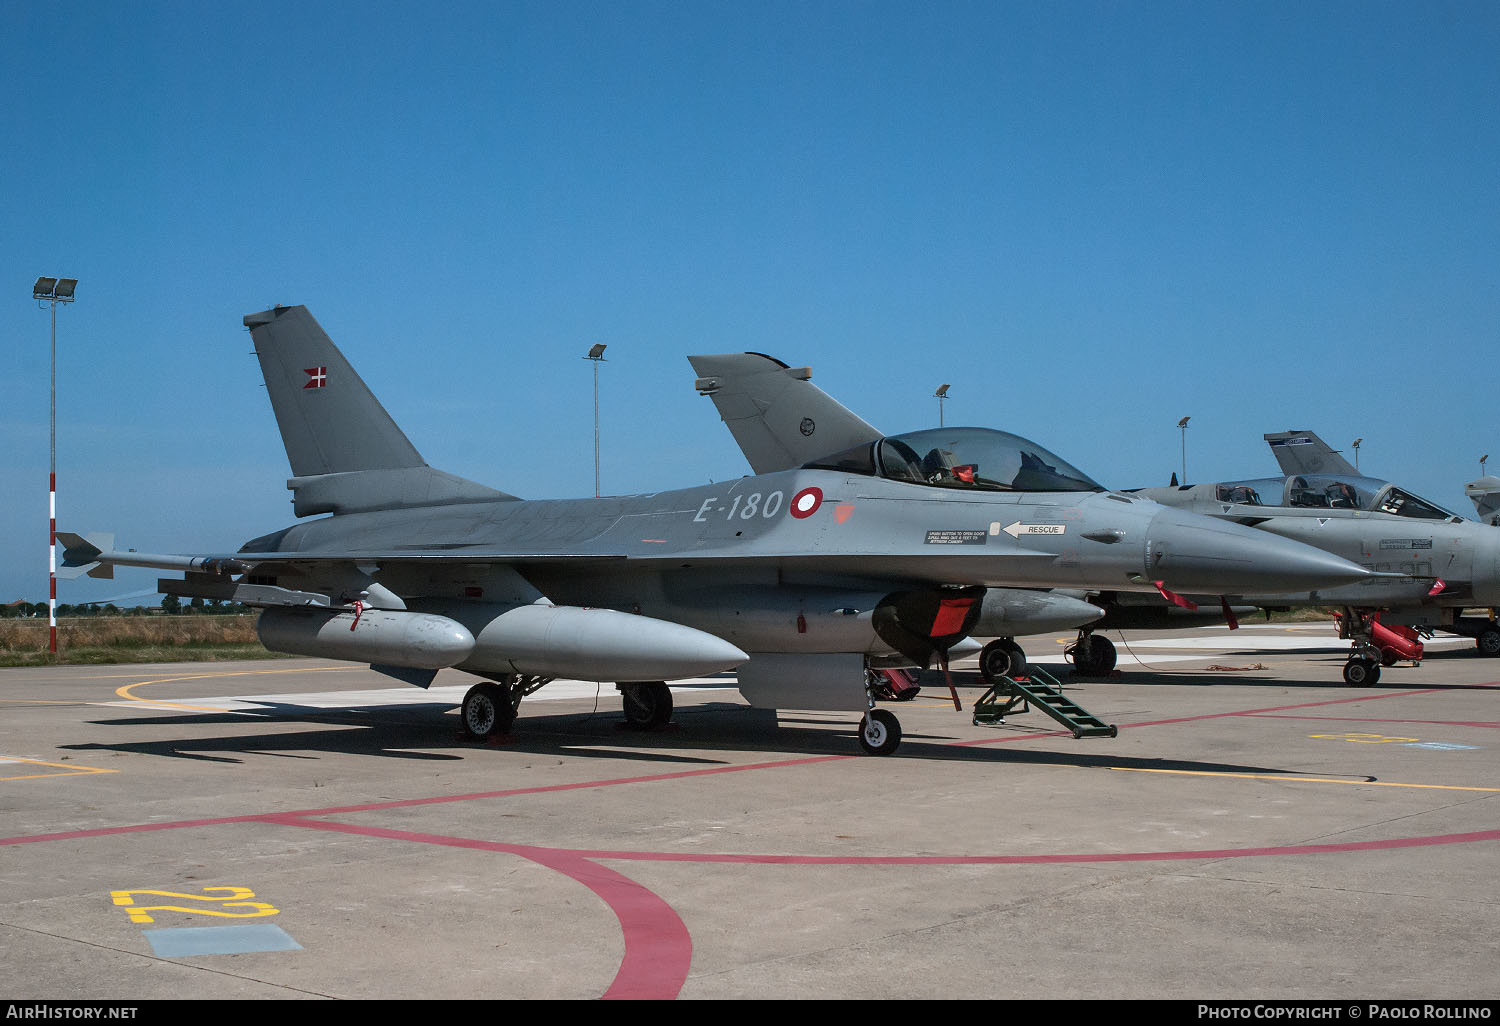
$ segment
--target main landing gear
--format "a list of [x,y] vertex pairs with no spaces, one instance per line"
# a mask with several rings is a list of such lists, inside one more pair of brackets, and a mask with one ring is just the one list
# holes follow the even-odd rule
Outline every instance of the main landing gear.
[[508,734],[516,718],[520,695],[516,695],[513,702],[509,688],[500,683],[486,681],[475,685],[465,695],[461,707],[461,719],[465,733],[471,738],[482,739]]
[[508,735],[516,719],[521,700],[550,682],[552,678],[525,675],[510,675],[493,682],[487,681],[474,685],[466,694],[461,705],[460,716],[465,735],[471,739],[479,740]]
[[1479,653],[1486,657],[1500,657],[1500,628],[1490,626],[1481,630],[1476,637],[1476,646]]
[[1108,637],[1094,634],[1091,630],[1080,630],[1077,641],[1066,649],[1064,655],[1072,658],[1075,674],[1085,676],[1107,676],[1115,669],[1117,658],[1115,647]]
[[670,690],[664,681],[620,683],[615,686],[621,692],[626,727],[637,730],[659,730],[670,722],[673,711],[673,702]]
[[995,639],[983,647],[979,657],[979,671],[986,684],[992,686],[998,678],[1024,675],[1026,668],[1026,657],[1022,648],[1010,637]]

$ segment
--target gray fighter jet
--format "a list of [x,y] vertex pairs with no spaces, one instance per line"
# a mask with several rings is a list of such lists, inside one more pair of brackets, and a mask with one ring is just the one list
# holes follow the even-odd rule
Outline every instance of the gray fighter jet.
[[282,306],[246,317],[294,476],[288,481],[300,522],[224,553],[187,556],[118,552],[104,541],[60,534],[66,567],[104,577],[118,564],[184,570],[185,576],[158,582],[167,593],[238,601],[262,607],[258,635],[271,650],[362,662],[421,687],[447,666],[484,678],[462,700],[461,721],[474,736],[509,731],[523,697],[555,678],[616,682],[631,725],[658,727],[671,715],[669,681],[734,669],[741,694],[755,707],[861,711],[860,742],[868,752],[887,754],[900,742],[900,722],[874,703],[866,668],[931,665],[978,646],[970,641],[992,588],[1212,589],[1321,588],[1364,579],[1369,572],[1343,559],[1253,530],[1105,490],[1062,459],[1016,436],[976,428],[921,432],[826,446],[808,441],[814,458],[794,468],[679,491],[574,500],[525,500],[430,468],[306,309]]
[[[1049,590],[987,589],[982,611],[971,632],[974,637],[993,638],[980,652],[979,668],[986,680],[1025,671],[1025,653],[1015,639],[1019,636],[1079,628],[1079,640],[1066,651],[1080,674],[1106,674],[1114,667],[1115,651],[1106,635],[1093,633],[1099,627],[1161,628],[1211,622],[1255,611],[1239,599],[1232,607],[1227,594],[1236,591],[1224,578],[1213,591],[1212,605],[1203,608],[1168,589],[1160,579],[1149,589],[1078,589],[1070,585]],[[699,393],[710,397],[755,473],[768,473],[822,462],[812,456],[835,446],[857,450],[881,439],[879,431],[810,382],[811,368],[794,368],[761,353],[691,356]],[[1022,477],[1045,472],[1045,464],[1022,456]],[[1032,444],[1016,439],[1023,453]]]
[[[1264,434],[1285,476],[1135,490],[1131,494],[1301,541],[1356,562],[1377,573],[1366,580],[1331,589],[1237,592],[1238,600],[1263,608],[1309,606],[1342,608],[1341,635],[1354,643],[1343,675],[1354,685],[1376,683],[1382,663],[1422,656],[1420,638],[1439,630],[1476,639],[1477,651],[1486,656],[1500,655],[1500,626],[1494,615],[1500,603],[1500,535],[1488,527],[1463,518],[1387,481],[1363,476],[1310,431]],[[1487,616],[1465,616],[1465,610],[1486,609]]]

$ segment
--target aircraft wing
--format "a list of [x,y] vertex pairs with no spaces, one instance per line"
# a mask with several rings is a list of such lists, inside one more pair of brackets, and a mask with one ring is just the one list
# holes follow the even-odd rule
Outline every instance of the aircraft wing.
[[1284,474],[1290,475],[1309,474],[1358,475],[1358,470],[1311,431],[1286,431],[1262,435],[1270,446]]
[[861,549],[807,553],[748,551],[744,548],[651,551],[644,542],[634,551],[574,551],[502,550],[483,545],[421,549],[219,553],[199,555],[161,554],[106,550],[96,544],[108,536],[57,533],[65,547],[62,576],[113,577],[113,566],[126,566],[183,571],[184,580],[159,580],[163,593],[261,605],[334,605],[329,583],[368,581],[379,572],[420,570],[430,580],[469,578],[478,570],[511,570],[524,578],[529,570],[582,574],[628,572],[628,566],[664,565],[723,568],[776,566],[782,569],[912,584],[967,585],[1006,579],[1015,568],[1054,561],[1056,555],[1007,545],[978,556],[959,550],[933,552],[929,546],[889,547],[878,552]]

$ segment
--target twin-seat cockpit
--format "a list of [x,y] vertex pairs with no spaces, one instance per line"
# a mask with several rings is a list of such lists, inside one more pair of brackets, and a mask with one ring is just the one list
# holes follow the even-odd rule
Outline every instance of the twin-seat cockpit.
[[1295,475],[1282,478],[1272,478],[1220,483],[1216,487],[1216,498],[1220,501],[1245,505],[1321,509],[1361,510],[1427,520],[1462,521],[1455,514],[1385,481],[1348,475]]
[[983,428],[940,428],[884,437],[807,463],[803,468],[830,470],[928,486],[996,491],[1052,492],[1103,492],[1104,488],[1070,464],[1033,442],[1006,432]]

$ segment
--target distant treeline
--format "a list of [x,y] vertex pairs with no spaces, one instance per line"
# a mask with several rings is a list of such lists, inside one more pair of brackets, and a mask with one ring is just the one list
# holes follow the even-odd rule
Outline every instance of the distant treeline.
[[[240,603],[229,603],[218,600],[206,601],[201,598],[194,598],[185,603],[176,596],[166,595],[159,606],[118,607],[113,603],[58,603],[57,612],[58,617],[120,616],[199,615],[241,615],[250,612],[250,608]],[[18,618],[47,617],[49,612],[47,602],[28,602],[24,600],[0,605],[0,618]]]

